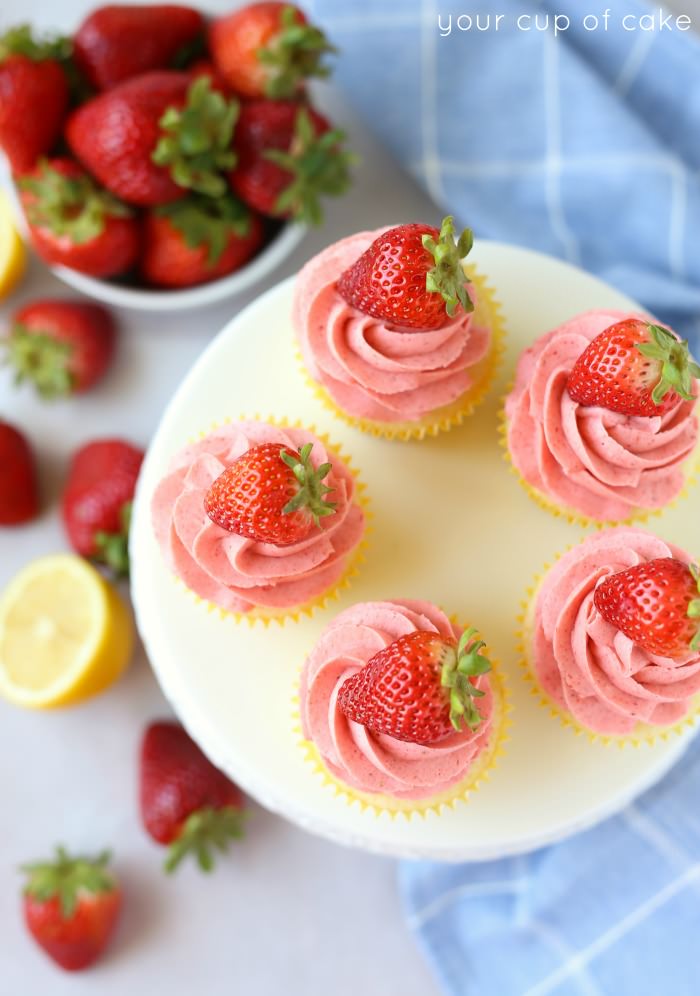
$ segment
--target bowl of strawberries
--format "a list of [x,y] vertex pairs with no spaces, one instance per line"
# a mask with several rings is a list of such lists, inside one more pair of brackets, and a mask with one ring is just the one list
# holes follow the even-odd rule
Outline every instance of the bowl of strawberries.
[[0,143],[9,164],[29,239],[38,255],[68,284],[106,303],[151,310],[179,309],[210,303],[241,291],[274,269],[297,246],[307,226],[322,222],[322,198],[341,194],[348,188],[351,156],[344,147],[345,135],[312,106],[305,81],[330,74],[325,60],[334,50],[320,29],[308,23],[300,8],[281,2],[254,3],[210,20],[193,8],[173,5],[105,6],[90,12],[71,38],[36,39],[26,24],[10,30],[0,40]]

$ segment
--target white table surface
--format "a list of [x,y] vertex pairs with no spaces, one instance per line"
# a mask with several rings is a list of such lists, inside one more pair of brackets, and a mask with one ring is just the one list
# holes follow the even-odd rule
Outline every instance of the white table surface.
[[[169,880],[159,871],[164,852],[141,831],[136,804],[136,756],[141,733],[148,720],[170,714],[141,649],[124,679],[105,695],[77,708],[46,714],[18,710],[0,701],[0,992],[5,996],[84,994],[148,996],[156,990],[190,996],[204,982],[206,994],[344,996],[363,991],[373,996],[431,996],[437,990],[402,920],[396,888],[395,862],[344,849],[305,834],[255,806],[246,841],[207,878],[189,866]],[[42,405],[27,388],[14,389],[8,372],[0,368],[0,413],[28,431],[39,454],[44,511],[38,523],[0,535],[0,588],[31,558],[66,548],[56,505],[69,456],[78,445],[94,436],[120,434],[146,446],[168,399],[195,358],[232,314],[265,288],[297,270],[308,257],[342,235],[399,220],[436,217],[435,209],[389,160],[334,94],[327,105],[352,135],[352,146],[363,156],[351,195],[328,208],[326,228],[309,236],[283,269],[248,295],[211,309],[166,317],[122,313],[123,330],[117,362],[103,385],[82,399]],[[57,842],[88,851],[112,845],[127,897],[123,920],[109,955],[94,971],[71,977],[54,968],[26,937],[19,914],[20,862],[42,857]],[[70,27],[89,5],[78,0],[55,2],[3,0],[0,27],[27,20],[46,26]],[[2,325],[24,300],[55,293],[72,294],[34,260],[25,283],[0,309]]]

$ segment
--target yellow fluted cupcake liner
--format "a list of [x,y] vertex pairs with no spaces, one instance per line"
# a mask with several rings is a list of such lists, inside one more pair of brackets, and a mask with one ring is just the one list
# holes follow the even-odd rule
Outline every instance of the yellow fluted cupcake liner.
[[[280,428],[302,429],[315,435],[334,459],[342,462],[352,475],[355,483],[355,501],[362,509],[365,521],[365,530],[361,541],[349,555],[346,566],[340,578],[322,594],[300,605],[282,609],[256,607],[247,612],[229,610],[196,594],[174,573],[173,578],[191,598],[209,613],[223,621],[231,619],[238,623],[244,622],[251,626],[260,624],[266,627],[273,623],[283,626],[287,623],[297,623],[323,609],[339,598],[341,593],[351,585],[365,559],[372,516],[366,485],[360,479],[358,470],[339,446],[331,442],[327,434],[319,432],[313,424],[304,424],[300,420],[290,421],[286,417],[272,416],[262,416],[257,412],[254,416],[242,416],[234,421],[261,421]],[[219,422],[214,421],[208,430],[201,430],[198,435],[187,442],[191,444],[213,433],[224,425],[233,424],[234,420],[228,417]]]
[[392,819],[401,816],[409,820],[413,817],[424,817],[431,813],[437,815],[467,802],[491,776],[506,748],[508,742],[512,708],[507,680],[497,661],[489,654],[493,668],[489,675],[494,695],[494,729],[490,743],[462,781],[439,793],[422,799],[402,799],[383,794],[365,792],[352,788],[330,773],[315,745],[303,736],[298,693],[294,698],[292,715],[293,731],[306,762],[310,764],[314,774],[339,800],[349,806],[357,806],[362,812],[369,811],[378,816],[386,812]]
[[[542,689],[530,659],[536,601],[542,581],[553,565],[545,563],[526,591],[526,596],[521,602],[521,610],[517,617],[516,650],[519,656],[518,664],[523,678],[529,687],[531,695],[537,699],[539,705],[564,726],[578,736],[584,736],[592,743],[606,745],[617,745],[620,749],[629,746],[638,748],[646,744],[652,746],[659,742],[664,742],[684,733],[694,726],[700,713],[700,695],[695,696],[688,714],[683,719],[664,727],[639,722],[633,732],[626,734],[604,734],[593,731],[584,726]],[[575,547],[571,546],[555,557],[555,563],[567,552]]]
[[505,408],[507,399],[512,390],[512,383],[507,390],[499,409],[498,426],[499,443],[510,471],[516,478],[520,486],[531,499],[543,509],[556,517],[564,519],[568,522],[585,528],[592,526],[598,529],[611,528],[624,525],[639,525],[647,523],[650,518],[661,516],[666,510],[673,508],[688,495],[689,488],[696,483],[700,470],[700,445],[694,455],[687,462],[685,483],[678,495],[661,508],[653,509],[636,509],[626,518],[619,520],[600,520],[585,516],[572,508],[558,505],[551,499],[528,483],[514,464],[508,445],[508,422]]
[[473,315],[474,323],[490,327],[492,334],[491,346],[488,356],[478,365],[480,377],[456,402],[429,413],[417,421],[393,422],[381,422],[350,415],[337,404],[326,389],[311,377],[304,363],[300,351],[296,350],[299,367],[310,390],[329,412],[349,425],[378,438],[395,439],[404,441],[419,440],[445,432],[463,423],[485,399],[489,392],[499,368],[505,349],[505,323],[500,305],[495,292],[474,266],[469,265],[464,268],[477,290],[477,305]]

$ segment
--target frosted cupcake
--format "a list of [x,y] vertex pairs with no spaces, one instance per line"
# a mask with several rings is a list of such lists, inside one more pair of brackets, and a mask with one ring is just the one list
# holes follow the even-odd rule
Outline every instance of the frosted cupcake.
[[497,305],[481,277],[471,270],[469,279],[461,262],[471,248],[472,238],[468,229],[455,244],[452,218],[446,218],[440,231],[420,223],[359,233],[332,245],[311,260],[298,275],[293,306],[293,320],[304,365],[324,403],[350,423],[374,434],[392,438],[420,438],[459,423],[482,400],[490,385],[500,347],[501,328]]
[[591,311],[575,318],[539,338],[519,359],[514,386],[505,403],[506,441],[511,461],[531,495],[550,509],[573,519],[603,523],[628,521],[663,508],[680,495],[695,466],[698,437],[696,401],[699,368],[688,354],[687,343],[680,342],[672,333],[641,318],[615,311]]
[[644,530],[631,527],[620,527],[599,532],[564,554],[540,580],[529,603],[524,620],[523,649],[530,676],[548,704],[568,722],[595,736],[635,740],[650,739],[694,715],[700,701],[700,602],[697,573],[687,553]]
[[305,429],[284,427],[260,421],[241,421],[225,425],[178,453],[169,471],[155,491],[152,502],[152,519],[155,533],[169,568],[198,596],[226,611],[264,618],[281,617],[313,606],[336,589],[350,570],[365,530],[365,516],[358,497],[358,486],[350,467],[321,439]]
[[413,811],[467,797],[494,762],[502,738],[505,709],[500,684],[475,630],[464,630],[450,621],[440,609],[424,601],[382,601],[357,604],[339,614],[324,631],[304,664],[300,686],[301,725],[309,756],[346,797],[369,803],[377,809]]

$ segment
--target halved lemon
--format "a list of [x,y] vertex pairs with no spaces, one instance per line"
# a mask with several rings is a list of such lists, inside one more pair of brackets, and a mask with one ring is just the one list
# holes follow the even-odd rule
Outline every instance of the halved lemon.
[[114,588],[88,563],[76,555],[62,554],[43,558],[29,564],[12,580],[0,599],[0,694],[16,705],[40,709],[74,704],[97,694],[116,681],[129,663],[133,646],[133,627],[130,614]]
[[22,277],[26,266],[26,250],[16,226],[12,209],[8,199],[4,193],[0,190],[0,301],[8,296]]

